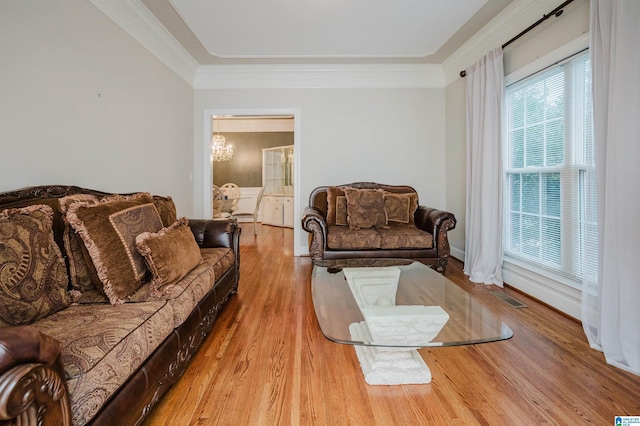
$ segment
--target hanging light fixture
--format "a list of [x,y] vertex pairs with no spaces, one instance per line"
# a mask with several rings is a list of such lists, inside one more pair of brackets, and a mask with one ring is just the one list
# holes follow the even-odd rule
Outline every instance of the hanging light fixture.
[[224,136],[219,134],[219,121],[218,124],[218,132],[213,134],[211,144],[212,159],[216,162],[227,161],[231,159],[233,155],[233,147],[229,144],[227,144]]

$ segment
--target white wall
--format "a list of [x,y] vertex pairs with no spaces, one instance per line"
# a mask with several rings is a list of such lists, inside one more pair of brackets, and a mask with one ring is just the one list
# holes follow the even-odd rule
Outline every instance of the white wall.
[[193,165],[193,89],[91,4],[87,1],[56,1],[22,0],[0,2],[0,58],[2,62],[0,74],[0,147],[0,191],[45,184],[69,184],[115,192],[145,191],[173,196],[180,215],[191,216],[193,212],[192,185],[188,178]]
[[[307,205],[310,192],[317,186],[364,181],[372,181],[390,184],[406,184],[416,187],[421,204],[445,208],[445,164],[444,89],[415,88],[381,89],[236,89],[195,90],[195,122],[194,133],[195,171],[194,198],[196,212],[208,210],[201,202],[205,179],[203,152],[205,110],[215,110],[294,109],[299,111],[299,129],[298,166],[300,198],[296,200],[300,211]],[[308,253],[306,232],[301,231],[297,242],[301,253]],[[296,220],[295,226],[300,228],[300,222]]]

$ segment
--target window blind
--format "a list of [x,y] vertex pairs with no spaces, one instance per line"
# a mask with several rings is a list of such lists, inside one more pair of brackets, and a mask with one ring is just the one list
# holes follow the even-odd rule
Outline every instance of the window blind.
[[505,95],[505,163],[504,248],[506,257],[514,257],[525,263],[562,275],[577,283],[581,281],[583,272],[583,251],[584,236],[595,224],[586,222],[586,212],[594,187],[588,184],[588,174],[593,172],[595,166],[591,106],[591,72],[589,54],[583,52],[507,87]]

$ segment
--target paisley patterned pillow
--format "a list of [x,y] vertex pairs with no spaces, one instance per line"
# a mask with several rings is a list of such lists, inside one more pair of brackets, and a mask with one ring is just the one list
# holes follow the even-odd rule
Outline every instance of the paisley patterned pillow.
[[403,194],[398,194],[385,192],[384,197],[384,203],[389,222],[395,222],[414,225],[414,215],[417,208],[417,195],[409,193]]
[[67,270],[60,250],[54,240],[52,227],[53,219],[53,209],[45,205],[34,205],[27,207],[0,211],[0,326],[29,324],[65,308],[70,304],[67,291],[68,281]]
[[378,227],[382,228],[387,226],[387,219],[386,212],[384,208],[384,191],[381,189],[356,189],[346,187],[344,190],[347,202],[347,219],[350,229],[366,229],[374,227]]

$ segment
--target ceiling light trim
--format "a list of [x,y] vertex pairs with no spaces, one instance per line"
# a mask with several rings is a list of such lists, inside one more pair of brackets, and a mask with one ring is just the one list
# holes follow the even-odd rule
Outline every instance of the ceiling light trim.
[[442,66],[438,64],[404,64],[321,65],[265,65],[222,65],[200,66],[197,71],[194,84],[194,89],[269,89],[322,88],[445,88],[445,78]]
[[114,22],[191,86],[193,86],[194,80],[198,66],[197,62],[175,38],[159,21],[140,0],[88,0]]

